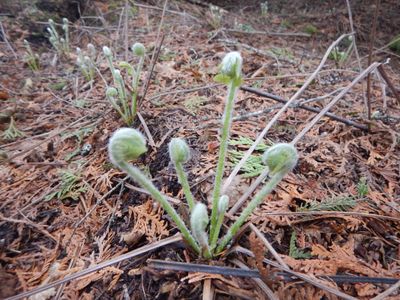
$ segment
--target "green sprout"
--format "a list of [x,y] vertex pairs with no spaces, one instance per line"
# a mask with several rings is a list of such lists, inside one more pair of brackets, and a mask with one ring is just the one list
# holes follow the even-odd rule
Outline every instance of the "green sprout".
[[266,2],[262,2],[260,3],[261,15],[262,17],[266,17],[268,14],[268,1],[264,1]]
[[39,56],[38,54],[34,53],[28,41],[24,39],[24,44],[26,51],[26,53],[24,57],[24,61],[28,64],[29,68],[33,71],[37,71],[40,69]]
[[11,117],[9,126],[4,132],[2,136],[3,139],[12,141],[19,137],[23,137],[25,134],[16,127],[16,125],[15,121],[13,117]]
[[200,247],[179,215],[176,211],[166,199],[166,198],[142,172],[137,168],[128,163],[129,160],[134,160],[147,151],[146,142],[142,134],[137,130],[129,128],[121,128],[114,133],[109,142],[108,151],[110,159],[113,164],[126,172],[135,181],[143,188],[147,190],[156,201],[158,201],[163,208],[170,216],[182,234],[184,238],[195,251],[200,254]]
[[[136,43],[132,45],[132,51],[134,55],[139,57],[139,60],[136,66],[136,70],[130,63],[123,61],[119,63],[119,67],[126,70],[127,74],[131,77],[131,82],[130,89],[126,88],[124,79],[121,74],[121,71],[115,68],[113,62],[113,55],[111,49],[105,46],[103,48],[103,52],[106,57],[111,73],[112,73],[114,85],[117,89],[117,93],[115,93],[112,87],[107,88],[106,93],[107,98],[113,106],[120,114],[127,125],[132,125],[137,113],[137,101],[139,86],[140,76],[144,61],[146,49],[141,43]],[[116,95],[119,100],[119,105],[115,99]],[[109,95],[112,95],[113,99],[110,99]],[[118,109],[115,107],[118,106]]]
[[220,253],[232,239],[243,224],[255,209],[256,207],[260,205],[267,195],[271,193],[272,191],[284,177],[287,174],[294,168],[297,163],[298,157],[297,150],[292,144],[280,143],[272,146],[263,154],[263,162],[268,166],[270,177],[263,187],[254,197],[236,220],[231,226],[219,244],[216,252]]
[[308,259],[312,256],[310,252],[305,252],[299,249],[298,248],[296,244],[296,234],[294,230],[291,235],[289,249],[289,256],[295,259]]
[[[241,76],[242,58],[238,52],[231,52],[224,58],[220,67],[220,73],[214,78],[219,82],[226,84],[228,88],[228,92],[223,120],[223,126],[221,132],[219,156],[218,160],[212,197],[212,205],[211,218],[209,219],[206,205],[195,200],[191,192],[187,177],[182,165],[190,159],[190,149],[184,140],[179,138],[173,138],[169,144],[169,154],[177,173],[179,182],[182,186],[190,211],[190,224],[191,232],[172,206],[168,202],[165,197],[139,169],[128,163],[129,160],[136,159],[147,150],[145,139],[139,131],[129,128],[123,128],[116,131],[110,139],[108,150],[111,162],[116,166],[128,173],[142,188],[146,189],[155,200],[159,202],[164,209],[171,217],[187,242],[200,256],[209,259],[221,253],[236,234],[240,228],[255,209],[277,185],[296,165],[298,158],[297,150],[293,145],[281,143],[269,147],[263,155],[262,160],[268,169],[270,178],[244,209],[238,218],[229,228],[225,235],[218,241],[219,235],[229,203],[229,197],[221,194],[221,187],[228,144],[230,126],[232,119],[233,109],[237,91],[241,83]],[[109,88],[106,93],[114,107],[118,91],[114,88]],[[116,82],[120,80],[118,72],[115,72]],[[207,227],[210,222],[210,227],[207,235]]]
[[60,37],[55,26],[53,19],[49,19],[48,21],[49,27],[47,27],[47,31],[50,35],[49,37],[49,41],[59,54],[65,54],[69,53],[69,29],[68,20],[67,18],[63,18],[63,23],[62,28],[64,32],[64,37]]
[[169,152],[171,161],[174,163],[178,178],[179,182],[182,186],[184,193],[190,209],[192,211],[195,205],[195,201],[193,196],[191,192],[187,177],[182,164],[186,162],[190,159],[190,150],[188,146],[184,140],[179,138],[173,138],[169,144]]
[[83,55],[82,50],[78,47],[76,48],[77,56],[77,60],[76,62],[81,71],[81,72],[87,81],[92,81],[94,78],[96,66],[95,68],[95,61],[96,51],[93,45],[92,44],[88,44],[88,54],[90,55]]
[[348,45],[345,51],[341,51],[338,46],[335,46],[330,53],[328,57],[330,59],[336,62],[337,65],[341,65],[342,64],[347,60],[350,55],[351,51],[353,50],[354,44],[353,40],[353,36],[349,36],[345,42],[347,42]]
[[218,6],[210,4],[209,3],[210,15],[211,17],[209,21],[208,19],[209,24],[211,25],[213,29],[218,29],[221,27],[224,10]]
[[218,206],[224,170],[225,160],[228,144],[229,136],[229,132],[232,120],[233,110],[236,95],[241,83],[242,77],[241,73],[242,65],[242,58],[239,52],[231,52],[225,56],[220,66],[220,74],[214,77],[217,82],[226,84],[228,88],[228,92],[224,114],[223,119],[223,126],[221,132],[219,154],[214,184],[214,188],[212,196],[212,206],[210,234],[210,245],[213,252],[217,242],[220,229],[217,224],[218,216]]

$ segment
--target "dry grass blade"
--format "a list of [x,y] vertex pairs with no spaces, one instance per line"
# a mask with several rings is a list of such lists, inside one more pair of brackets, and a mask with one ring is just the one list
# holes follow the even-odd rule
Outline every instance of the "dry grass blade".
[[[252,280],[256,282],[256,283],[266,295],[270,300],[279,300],[275,295],[272,290],[268,287],[266,283],[264,283],[261,279],[257,278],[255,278]],[[234,264],[245,270],[249,270],[249,268],[243,263],[236,259],[232,261]]]
[[[355,300],[358,298],[355,298],[324,284],[317,279],[303,274],[301,273],[295,272],[276,263],[266,259],[263,261],[288,273],[297,277],[321,289],[331,293],[341,298],[349,300]],[[251,251],[242,247],[237,246],[233,248],[232,247],[231,251],[236,251],[253,257],[254,255]]]
[[34,289],[14,296],[6,299],[9,300],[16,300],[31,296],[51,288],[70,281],[80,278],[84,276],[102,269],[120,262],[124,260],[132,258],[142,254],[144,254],[159,248],[181,241],[182,239],[181,235],[175,235],[175,236],[167,238],[163,240],[147,245],[124,254],[109,260],[93,266],[73,274],[69,275],[64,278]]
[[269,242],[259,230],[252,224],[249,225],[249,226],[254,232],[257,236],[264,244],[274,257],[282,266],[289,269],[289,267],[282,259]]
[[330,102],[317,116],[315,116],[313,120],[309,122],[305,128],[293,139],[292,144],[296,144],[314,125],[337,103],[345,94],[349,92],[351,88],[366,76],[368,75],[380,66],[381,64],[377,62],[376,62],[372,64],[355,78],[352,82],[335,97]]
[[400,279],[396,284],[392,285],[389,289],[386,290],[382,293],[371,299],[372,300],[383,300],[387,297],[389,296],[394,292],[400,288]]

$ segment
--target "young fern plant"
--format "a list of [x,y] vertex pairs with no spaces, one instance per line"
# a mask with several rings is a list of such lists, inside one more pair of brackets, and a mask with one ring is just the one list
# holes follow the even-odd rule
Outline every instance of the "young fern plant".
[[136,159],[141,155],[147,151],[146,142],[144,136],[137,130],[129,128],[121,128],[114,133],[109,142],[108,151],[111,162],[116,166],[123,170],[137,183],[143,188],[147,190],[156,201],[158,201],[163,208],[173,220],[187,242],[200,255],[200,249],[199,245],[192,235],[180,216],[167,200],[165,197],[142,172],[138,168],[131,165],[128,161]]
[[[238,52],[232,52],[225,57],[220,67],[220,74],[215,77],[217,81],[227,84],[228,88],[228,95],[223,120],[223,126],[221,132],[221,141],[212,199],[211,221],[208,215],[206,206],[202,203],[196,202],[191,192],[183,164],[190,159],[190,150],[184,139],[173,138],[169,145],[170,158],[174,165],[188,204],[191,216],[190,221],[191,233],[188,229],[182,219],[161,193],[139,169],[129,164],[128,160],[135,159],[147,150],[145,140],[141,133],[134,129],[126,128],[117,130],[110,140],[108,149],[112,163],[129,174],[136,182],[150,193],[154,199],[158,201],[173,220],[187,242],[199,255],[209,259],[221,253],[236,234],[240,228],[256,208],[284,177],[288,173],[294,168],[298,159],[297,151],[293,145],[283,143],[270,146],[263,156],[263,161],[269,171],[270,178],[244,209],[240,215],[230,227],[224,236],[218,241],[220,230],[227,210],[229,206],[229,198],[225,195],[220,195],[229,136],[229,131],[236,94],[241,82],[241,72],[242,58]],[[113,97],[117,97],[118,91],[114,88],[107,91],[112,91]],[[209,234],[206,232],[210,221]]]
[[95,64],[96,56],[96,50],[93,44],[89,43],[87,46],[87,54],[89,55],[83,55],[82,50],[78,47],[77,49],[76,47],[77,56],[77,60],[76,62],[81,71],[82,75],[84,76],[87,81],[91,81],[94,79],[96,68]]
[[49,40],[52,45],[60,55],[63,54],[68,54],[69,52],[69,22],[67,18],[63,18],[63,23],[62,28],[64,32],[64,37],[60,37],[55,26],[53,19],[49,19],[48,21],[49,27],[47,27],[47,30],[50,35]]
[[37,71],[40,69],[39,56],[38,54],[34,53],[28,41],[24,39],[24,44],[26,51],[26,53],[24,57],[24,60],[32,71]]
[[[128,126],[132,125],[137,113],[137,99],[140,76],[144,61],[146,48],[140,43],[136,43],[132,45],[132,51],[135,56],[139,57],[139,61],[136,66],[136,68],[127,62],[123,61],[119,63],[119,67],[126,70],[127,74],[131,77],[131,84],[130,89],[126,88],[124,79],[122,78],[121,71],[113,66],[113,55],[111,49],[105,46],[103,48],[103,52],[106,57],[113,79],[114,85],[116,87],[107,87],[106,94],[108,100],[121,116],[124,121]],[[119,101],[115,100],[118,98]]]

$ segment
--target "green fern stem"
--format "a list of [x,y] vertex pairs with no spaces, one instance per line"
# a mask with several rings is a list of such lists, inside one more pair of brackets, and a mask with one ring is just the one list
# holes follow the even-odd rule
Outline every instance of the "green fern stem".
[[181,184],[187,201],[189,206],[190,211],[192,211],[194,207],[195,203],[195,202],[194,198],[191,192],[187,177],[183,167],[182,163],[178,162],[175,163],[175,167],[177,174],[179,183]]
[[267,195],[271,193],[272,191],[282,179],[286,174],[286,172],[278,172],[273,175],[270,179],[265,185],[256,195],[250,202],[246,208],[243,211],[239,217],[231,226],[226,234],[222,239],[217,248],[216,254],[221,252],[231,240],[246,220],[251,214],[258,205],[260,205]]
[[133,120],[136,115],[137,111],[137,101],[138,89],[140,77],[141,70],[143,66],[144,60],[144,56],[141,56],[139,60],[139,62],[136,71],[132,84],[133,90],[131,108],[131,113]]
[[230,127],[232,118],[232,114],[237,91],[240,85],[234,80],[230,80],[228,87],[229,91],[225,108],[224,115],[224,121],[222,129],[218,160],[214,184],[214,188],[212,198],[212,211],[211,216],[210,239],[210,243],[211,251],[214,251],[216,245],[220,230],[220,226],[218,223],[218,205],[221,189],[222,180],[224,171],[225,159],[227,151]]
[[184,238],[193,249],[199,254],[202,252],[198,244],[193,237],[183,221],[176,211],[171,205],[164,197],[147,177],[137,168],[133,166],[126,162],[119,162],[118,166],[130,175],[141,187],[149,192],[153,198],[159,202],[163,208],[172,219],[175,223],[179,230],[182,234]]

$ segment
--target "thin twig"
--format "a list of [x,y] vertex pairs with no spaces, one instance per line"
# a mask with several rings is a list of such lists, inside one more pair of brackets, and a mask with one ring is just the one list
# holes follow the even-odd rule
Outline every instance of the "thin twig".
[[337,40],[333,42],[327,50],[321,61],[319,65],[316,69],[303,85],[277,113],[267,125],[259,135],[256,140],[253,144],[244,155],[225,182],[222,188],[221,194],[224,194],[236,175],[250,156],[255,149],[262,140],[266,134],[273,125],[290,105],[297,99],[312,82],[324,65],[329,55],[334,47],[344,38],[351,34],[342,34]]
[[255,231],[254,232],[258,237],[264,244],[274,257],[283,267],[290,269],[288,265],[284,262],[280,256],[269,242],[264,236],[258,229],[257,227],[252,224],[249,225],[249,226],[251,230]]
[[18,59],[18,55],[16,53],[8,40],[3,26],[1,20],[0,22],[0,28],[2,35],[3,39],[7,46],[11,51],[15,58],[16,59]]
[[400,288],[400,280],[395,284],[393,285],[382,293],[381,293],[375,297],[370,300],[383,300],[387,297],[389,296],[398,289]]
[[[279,300],[275,295],[273,292],[263,280],[259,278],[253,278],[253,281],[257,284],[270,300]],[[249,270],[249,268],[243,263],[237,259],[235,259],[231,261],[233,262],[232,263],[236,265],[242,269]]]
[[378,68],[378,70],[381,75],[391,90],[398,102],[399,105],[400,103],[400,96],[396,88],[391,81],[383,67],[383,65],[380,65]]
[[125,15],[124,18],[124,41],[125,61],[128,61],[129,46],[128,35],[128,24],[129,6],[129,1],[127,0],[125,0],[125,4],[124,11]]
[[[136,191],[147,195],[151,195],[147,190],[140,188],[139,188],[128,183],[125,183],[125,186],[130,189],[134,191]],[[165,195],[165,198],[170,202],[175,205],[182,205],[182,201],[179,200]]]
[[[374,39],[375,41],[376,32],[377,18],[379,10],[380,2],[380,0],[376,0],[375,3],[375,11],[373,20],[372,27],[369,44],[368,65],[371,65],[372,61],[372,57],[373,53],[372,54]],[[371,120],[371,76],[369,72],[367,79],[367,112],[368,120]]]
[[[88,117],[88,116],[85,115],[72,123],[61,129],[57,130],[54,132],[48,135],[48,137],[41,141],[35,144],[30,146],[27,150],[19,152],[9,158],[10,161],[22,155],[27,155],[33,151],[35,149],[44,143],[48,141],[56,136],[72,127],[73,127],[81,121]],[[92,121],[88,121],[84,123],[86,124],[90,124],[91,122]],[[21,142],[23,141],[25,140],[21,140]]]
[[155,145],[156,145],[151,133],[143,117],[140,112],[137,112],[137,116],[139,119],[142,125],[147,137],[148,137],[149,143],[149,144],[151,147],[155,147]]
[[331,108],[356,84],[366,76],[368,75],[377,68],[380,64],[381,63],[376,62],[372,64],[359,75],[344,89],[325,107],[320,112],[317,116],[315,116],[313,120],[309,122],[305,128],[295,137],[291,143],[294,145],[295,144],[304,136],[306,132],[318,122],[329,110]]
[[383,215],[373,214],[366,212],[349,212],[327,211],[315,211],[297,212],[293,212],[281,211],[283,212],[276,211],[278,212],[264,213],[263,211],[263,216],[252,219],[253,223],[268,216],[302,216],[325,215],[333,215],[331,216],[340,215],[357,216],[371,218],[381,219],[388,220],[396,222],[400,222],[400,218]]
[[38,287],[26,292],[24,292],[6,299],[7,300],[17,300],[25,298],[36,294],[51,288],[59,285],[82,277],[123,261],[138,256],[142,254],[146,254],[151,251],[153,251],[161,247],[164,247],[171,244],[182,241],[182,236],[179,234],[144,246],[121,255],[106,261],[83,270],[67,276],[64,278],[42,286]]
[[213,300],[214,298],[214,290],[211,283],[211,279],[205,279],[203,285],[203,291],[202,300]]
[[155,48],[153,54],[153,56],[155,52],[154,60],[152,57],[151,64],[149,74],[146,79],[146,82],[145,82],[143,95],[139,98],[138,103],[138,105],[139,107],[145,98],[148,90],[152,75],[154,71],[155,65],[158,59],[163,43],[165,37],[164,34],[161,38],[161,40],[156,50]]
[[[172,14],[180,15],[181,16],[185,17],[189,17],[194,20],[200,22],[200,20],[193,16],[185,12],[182,13],[182,12],[165,9],[165,13],[166,12]],[[156,6],[152,6],[141,4],[138,3],[131,0],[129,0],[132,4],[138,7],[146,8],[148,9],[159,10],[163,11],[164,9]]]
[[168,0],[165,0],[163,8],[160,22],[158,27],[156,39],[156,44],[154,45],[158,45],[158,47],[154,47],[151,60],[151,66],[149,74],[146,81],[143,94],[141,98],[139,99],[138,106],[141,104],[145,97],[146,96],[149,85],[154,69],[156,63],[158,59],[159,54],[164,41],[165,35],[163,34],[161,38],[160,40],[160,38],[161,30],[163,25],[165,13],[167,9]]
[[[245,86],[242,86],[241,89],[247,91],[254,93],[258,95],[266,97],[285,104],[289,101],[275,95],[261,91],[257,89]],[[368,130],[368,127],[365,125],[356,123],[350,120],[337,116],[334,114],[330,113],[326,113],[325,115],[330,118],[345,124],[351,126],[358,128],[362,130]],[[311,112],[321,113],[320,109],[302,104],[298,103],[294,103],[291,107],[304,109]]]
[[242,33],[247,35],[256,34],[271,36],[283,36],[288,37],[286,36],[297,37],[307,37],[307,38],[311,37],[311,35],[306,33],[286,32],[280,32],[260,31],[255,30],[247,31],[233,29],[230,29],[224,28],[223,30],[225,31],[238,33]]
[[[357,299],[329,286],[326,285],[322,283],[319,279],[311,277],[301,273],[295,272],[289,269],[284,267],[279,264],[267,259],[264,259],[264,262],[275,267],[284,271],[301,279],[321,289],[331,293],[335,295],[344,299],[351,300],[357,300]],[[253,252],[249,250],[239,246],[237,246],[233,248],[232,247],[231,251],[239,252],[247,255],[250,256],[254,257],[254,256]]]

